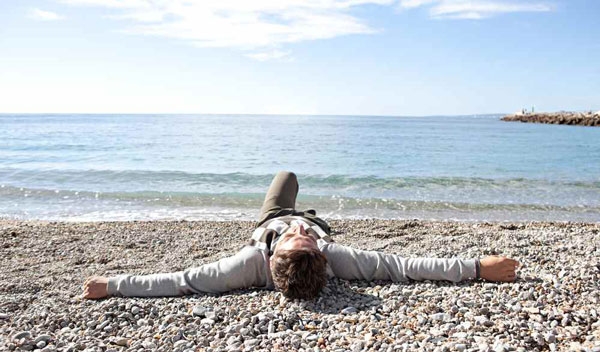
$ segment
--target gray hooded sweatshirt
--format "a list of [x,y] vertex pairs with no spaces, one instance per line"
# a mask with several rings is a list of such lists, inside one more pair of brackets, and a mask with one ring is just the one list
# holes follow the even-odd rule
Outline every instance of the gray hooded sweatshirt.
[[[147,275],[122,275],[108,278],[108,295],[113,296],[129,296],[142,297],[175,296],[198,293],[220,293],[245,288],[274,289],[270,266],[270,256],[277,241],[273,241],[272,246],[247,245],[235,255],[210,263],[178,272]],[[317,240],[318,247],[327,259],[327,274],[330,278],[335,277],[348,280],[385,280],[395,282],[402,282],[410,280],[445,280],[455,282],[477,278],[479,267],[479,259],[404,258],[397,255],[373,251],[360,250],[327,241],[327,237],[323,236]],[[268,225],[283,234],[290,223],[290,220],[284,225],[275,221]],[[304,219],[294,219],[299,223],[307,228],[312,225]]]

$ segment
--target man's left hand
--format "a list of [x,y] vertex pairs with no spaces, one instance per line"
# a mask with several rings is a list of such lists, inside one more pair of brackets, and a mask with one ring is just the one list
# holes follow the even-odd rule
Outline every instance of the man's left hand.
[[510,282],[516,280],[516,270],[520,263],[516,260],[501,256],[489,256],[480,260],[480,274],[481,278],[489,281]]

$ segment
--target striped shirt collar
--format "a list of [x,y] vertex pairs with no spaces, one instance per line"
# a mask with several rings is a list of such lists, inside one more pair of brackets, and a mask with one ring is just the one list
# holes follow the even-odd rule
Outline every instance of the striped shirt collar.
[[294,216],[290,215],[275,218],[267,221],[255,229],[248,244],[263,250],[268,250],[270,256],[271,255],[279,239],[292,225],[296,224],[300,226],[303,226],[306,232],[314,237],[318,240],[321,239],[327,242],[332,242],[330,236],[318,225],[304,217],[300,216]]

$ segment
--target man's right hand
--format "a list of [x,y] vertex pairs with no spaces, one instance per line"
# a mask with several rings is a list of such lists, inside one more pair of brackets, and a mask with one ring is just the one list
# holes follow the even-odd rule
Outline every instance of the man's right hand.
[[108,295],[107,289],[108,285],[108,278],[100,276],[93,276],[86,279],[83,286],[83,298],[90,299],[99,299],[107,297]]
[[506,257],[498,256],[489,256],[480,260],[480,274],[481,278],[490,281],[511,282],[516,279],[516,268],[521,264],[517,261]]

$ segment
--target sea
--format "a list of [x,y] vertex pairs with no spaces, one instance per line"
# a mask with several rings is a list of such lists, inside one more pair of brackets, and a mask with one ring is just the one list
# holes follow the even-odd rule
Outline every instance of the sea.
[[368,218],[479,221],[553,221],[600,222],[600,128],[502,122],[499,115],[438,116],[417,117],[389,116],[199,115],[49,114],[0,114],[0,219],[66,221],[197,220],[255,220],[273,175],[280,170],[294,171],[298,176],[300,186],[297,209],[316,208],[318,215],[328,219],[363,219]]

